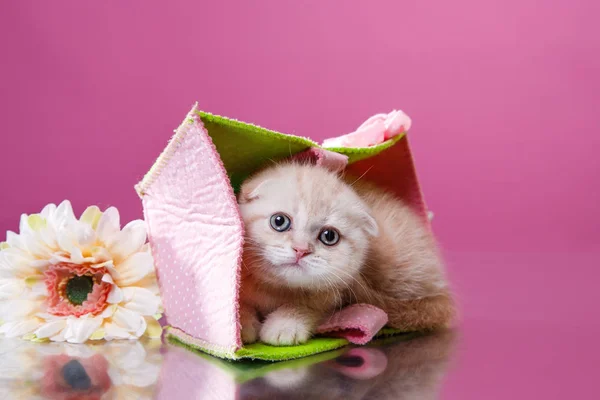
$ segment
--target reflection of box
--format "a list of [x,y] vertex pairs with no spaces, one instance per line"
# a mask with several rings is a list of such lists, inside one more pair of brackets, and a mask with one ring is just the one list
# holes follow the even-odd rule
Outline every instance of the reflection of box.
[[[238,313],[238,297],[239,275],[243,243],[243,225],[239,215],[235,194],[246,177],[267,163],[287,158],[310,148],[321,148],[318,144],[304,138],[279,133],[248,124],[200,112],[194,106],[158,159],[136,188],[142,199],[150,243],[155,262],[170,334],[193,346],[222,357],[239,359],[241,346]],[[394,192],[410,204],[425,218],[426,210],[417,180],[406,135],[399,135],[381,144],[367,148],[343,148],[327,149],[348,156],[348,171]],[[315,348],[311,352],[324,351],[345,344]]]

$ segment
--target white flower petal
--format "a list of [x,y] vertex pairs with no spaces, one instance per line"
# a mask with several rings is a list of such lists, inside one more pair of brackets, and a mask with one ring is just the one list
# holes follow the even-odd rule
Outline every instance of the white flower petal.
[[57,319],[52,321],[47,322],[40,327],[35,331],[35,335],[39,338],[48,338],[56,335],[65,328],[67,323],[66,319]]
[[91,249],[91,253],[94,260],[93,263],[103,263],[111,260],[113,258],[112,257],[110,253],[106,248],[97,246]]
[[97,226],[102,214],[101,210],[96,206],[90,206],[81,214],[80,221],[81,221],[89,225],[92,229],[96,229]]
[[140,220],[134,220],[126,225],[120,233],[114,237],[113,242],[108,245],[113,256],[114,257],[122,260],[128,257],[132,254],[140,250],[146,240],[146,225],[144,221]]
[[52,337],[50,337],[50,340],[54,342],[63,342],[65,341],[65,337],[66,329],[64,329],[60,331],[59,334]]
[[3,300],[17,297],[22,294],[25,290],[26,286],[24,281],[16,279],[4,279],[0,278],[0,300]]
[[114,285],[113,285],[111,290],[107,298],[107,303],[112,304],[117,304],[123,301],[123,295],[122,291],[118,286]]
[[96,229],[96,233],[99,240],[107,245],[110,244],[114,236],[120,232],[120,218],[118,210],[114,207],[110,207],[101,216]]
[[9,300],[3,300],[0,304],[0,318],[5,321],[21,320],[31,315],[40,310],[41,305],[41,301],[35,301],[20,299],[13,299]]
[[23,244],[21,239],[19,235],[11,231],[7,231],[6,237],[6,241],[10,247],[13,247],[21,249],[23,248]]
[[65,252],[69,253],[71,262],[78,264],[83,262],[83,257],[82,252],[74,236],[74,232],[70,231],[67,227],[58,231],[57,240],[59,245]]
[[76,220],[71,204],[68,200],[66,200],[59,204],[49,221],[55,228],[55,229],[59,229],[63,227],[68,225],[75,220]]
[[160,297],[156,295],[147,289],[138,287],[126,287],[122,289],[124,297],[122,307],[141,315],[150,316],[157,313],[160,305]]
[[19,231],[21,235],[31,231],[31,229],[28,223],[28,215],[26,214],[21,214],[19,224]]
[[135,333],[139,330],[141,325],[146,323],[145,322],[142,315],[122,307],[118,307],[112,318],[115,323],[119,326],[131,333]]
[[116,267],[117,275],[115,278],[118,285],[121,286],[130,286],[138,282],[154,270],[154,264],[152,256],[150,253],[135,253],[122,262]]
[[122,339],[128,339],[133,336],[124,328],[113,323],[107,323],[104,325],[105,333],[105,340]]
[[56,205],[51,203],[45,206],[40,213],[40,214],[43,218],[47,219],[53,215],[56,210]]
[[101,317],[106,319],[112,317],[117,308],[117,306],[115,305],[108,305],[105,310],[101,313]]
[[46,298],[48,295],[48,290],[45,281],[41,280],[34,282],[30,287],[30,295],[34,298]]
[[67,320],[67,324],[64,335],[66,341],[70,343],[84,343],[102,324],[103,320],[101,317],[89,318],[79,317],[81,318],[71,318]]
[[32,332],[37,329],[40,324],[40,320],[36,318],[32,318],[28,319],[20,320],[15,321],[7,322],[0,326],[0,333],[2,333],[9,338],[21,336]]
[[138,338],[142,336],[145,332],[147,328],[147,323],[144,317],[141,317],[141,323],[137,330],[135,331],[134,336]]
[[0,252],[0,278],[24,278],[31,275],[36,274],[37,271],[30,266],[30,261],[19,249],[10,248]]
[[92,227],[80,221],[76,221],[72,228],[75,233],[78,244],[83,247],[91,246],[96,240],[96,234]]
[[33,233],[26,234],[21,233],[21,238],[23,245],[32,255],[38,258],[48,258],[53,253],[53,249],[47,246],[45,242],[40,239],[40,235]]

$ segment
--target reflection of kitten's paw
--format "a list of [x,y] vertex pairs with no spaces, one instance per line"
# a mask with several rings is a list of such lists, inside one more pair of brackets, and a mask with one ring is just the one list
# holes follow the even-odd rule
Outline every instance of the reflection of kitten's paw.
[[264,379],[268,382],[270,386],[282,389],[290,389],[300,387],[307,379],[309,375],[309,370],[306,366],[302,368],[291,368],[280,370],[271,371],[264,376]]
[[240,316],[242,342],[246,344],[254,343],[258,340],[258,336],[261,326],[260,321],[255,313],[246,312],[245,313],[243,309]]
[[285,313],[278,313],[277,311],[268,316],[260,331],[260,338],[262,342],[276,346],[294,345],[306,342],[309,338],[311,333],[309,327],[306,322],[294,315],[290,315]]

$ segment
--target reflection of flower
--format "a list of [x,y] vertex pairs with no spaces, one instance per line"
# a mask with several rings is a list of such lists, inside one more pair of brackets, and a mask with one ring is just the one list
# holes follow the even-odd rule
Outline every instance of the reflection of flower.
[[78,220],[74,215],[70,202],[64,201],[58,207],[53,204],[46,206],[40,214],[22,215],[19,234],[7,232],[7,242],[0,244],[0,330],[8,337],[22,336],[29,339],[82,343],[89,339],[137,339],[144,333],[152,337],[160,337],[161,329],[157,320],[161,307],[152,258],[147,244],[145,223],[140,220],[132,221],[121,230],[119,212],[112,207],[103,212],[94,206],[87,208]]
[[387,114],[378,114],[373,116],[366,121],[354,132],[341,136],[325,140],[322,146],[328,148],[347,147],[367,147],[379,144],[389,139],[409,130],[411,125],[411,119],[403,112],[399,110],[395,110]]
[[88,358],[82,359],[72,358],[65,354],[54,356],[50,356],[44,359],[44,375],[41,392],[49,399],[57,400],[86,399],[86,400],[99,399],[108,391],[111,385],[111,381],[108,372],[108,363],[105,357],[100,354],[96,354]]
[[8,356],[0,364],[0,399],[21,398],[65,400],[70,399],[152,399],[161,369],[162,356],[160,352],[161,342],[156,340],[97,342],[91,344],[75,345],[67,343],[38,343],[26,342],[14,339],[0,339],[0,351]]

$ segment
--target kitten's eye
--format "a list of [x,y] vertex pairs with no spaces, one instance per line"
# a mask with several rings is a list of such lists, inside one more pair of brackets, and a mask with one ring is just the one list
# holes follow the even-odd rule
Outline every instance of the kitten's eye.
[[271,216],[270,223],[271,227],[275,230],[279,232],[283,232],[289,230],[291,226],[291,222],[290,218],[286,215],[282,213],[278,213]]
[[319,236],[319,240],[324,244],[328,246],[332,246],[338,243],[340,239],[340,237],[339,233],[336,229],[330,228],[325,228],[320,232]]

